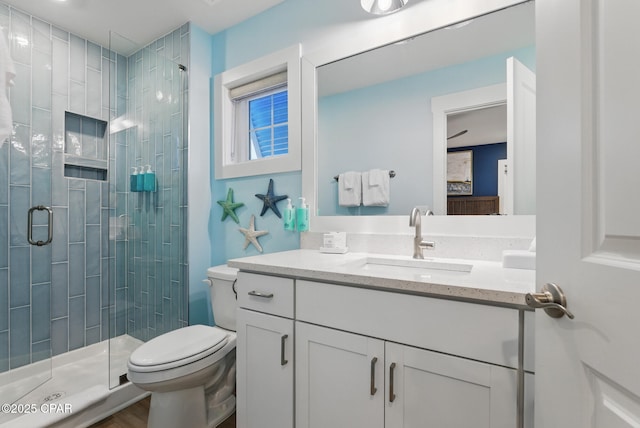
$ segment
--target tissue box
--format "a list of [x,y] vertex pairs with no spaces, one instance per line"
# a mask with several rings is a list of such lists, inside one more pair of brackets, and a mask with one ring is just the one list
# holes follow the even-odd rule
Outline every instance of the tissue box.
[[502,264],[504,268],[512,268],[534,270],[536,269],[536,252],[529,251],[525,250],[504,250],[502,257]]
[[323,246],[319,248],[321,252],[334,253],[347,253],[346,240],[346,232],[331,232],[323,234]]

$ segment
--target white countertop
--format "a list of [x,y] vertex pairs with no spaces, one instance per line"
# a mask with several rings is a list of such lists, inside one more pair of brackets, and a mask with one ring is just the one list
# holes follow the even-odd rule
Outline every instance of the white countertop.
[[[383,255],[363,253],[330,254],[322,253],[317,250],[306,250],[302,249],[229,260],[227,265],[246,271],[334,283],[368,288],[430,296],[476,301],[480,303],[525,307],[525,293],[535,292],[535,271],[531,270],[503,268],[501,262],[458,259],[432,259],[437,261],[473,264],[471,272],[459,272],[409,267],[386,266],[365,264],[367,257],[378,257]],[[384,257],[403,259],[411,259],[411,257],[391,256]]]

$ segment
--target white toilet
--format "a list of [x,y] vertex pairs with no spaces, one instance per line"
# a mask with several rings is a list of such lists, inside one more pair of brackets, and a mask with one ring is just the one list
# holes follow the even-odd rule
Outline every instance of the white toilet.
[[236,329],[236,315],[235,281],[237,277],[237,269],[222,265],[209,268],[207,272],[211,300],[216,326],[195,325],[182,328],[163,334],[143,344],[132,353],[128,362],[128,378],[133,384],[152,393],[148,422],[148,426],[154,428],[174,428],[180,426],[195,428],[213,428],[225,420],[235,409]]

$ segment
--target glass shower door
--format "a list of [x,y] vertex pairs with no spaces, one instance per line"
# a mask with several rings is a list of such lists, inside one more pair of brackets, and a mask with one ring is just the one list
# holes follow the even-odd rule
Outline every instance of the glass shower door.
[[[139,345],[159,335],[188,324],[188,290],[186,254],[187,236],[186,214],[187,210],[187,156],[186,119],[187,71],[180,63],[188,59],[188,27],[186,25],[142,48],[131,49],[128,57],[118,54],[110,80],[112,105],[110,129],[111,176],[110,215],[112,219],[110,261],[110,294],[113,319],[110,325],[109,359],[110,387],[116,387],[126,381],[128,357]],[[152,186],[132,191],[131,174],[134,168],[138,170],[153,170]],[[110,48],[134,46],[134,43],[112,32]]]
[[12,115],[10,125],[0,137],[0,401],[10,404],[51,378],[51,341],[52,235],[53,219],[51,183],[52,143],[51,68],[52,46],[49,34],[45,34],[25,15],[3,6],[0,11],[0,57],[3,62],[0,68],[14,70],[12,82],[3,82],[0,95],[8,102],[0,104],[4,110],[0,116]]

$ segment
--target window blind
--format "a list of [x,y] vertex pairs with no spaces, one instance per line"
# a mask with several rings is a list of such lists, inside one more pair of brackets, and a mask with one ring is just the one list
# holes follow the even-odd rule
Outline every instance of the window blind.
[[244,98],[248,96],[255,95],[265,91],[271,90],[281,86],[285,86],[287,83],[287,70],[244,84],[234,88],[230,89],[229,94],[230,98],[234,101]]

